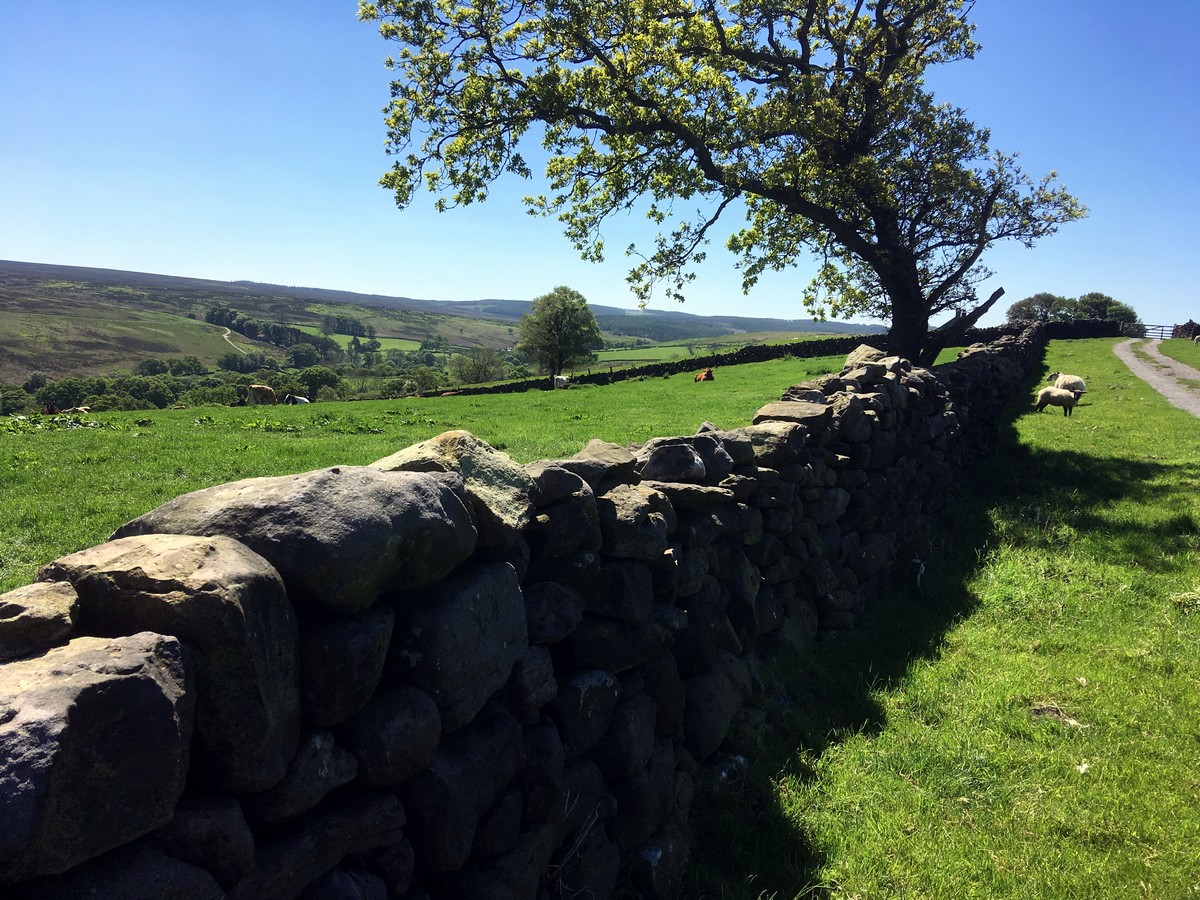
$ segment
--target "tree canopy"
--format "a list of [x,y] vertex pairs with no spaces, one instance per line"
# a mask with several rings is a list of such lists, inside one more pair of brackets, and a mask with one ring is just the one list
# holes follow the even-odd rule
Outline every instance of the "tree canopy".
[[[585,259],[603,259],[602,223],[611,216],[643,210],[659,230],[651,250],[632,247],[631,287],[644,302],[658,286],[682,300],[709,238],[729,214],[745,214],[741,227],[723,227],[748,291],[766,270],[783,270],[815,255],[819,272],[801,298],[818,317],[863,314],[891,320],[893,349],[913,358],[928,357],[978,319],[1002,292],[981,303],[973,287],[990,274],[978,261],[992,242],[1011,238],[1029,246],[1086,211],[1050,174],[1036,181],[1024,173],[1014,155],[990,149],[988,131],[973,124],[961,108],[936,102],[922,81],[927,67],[973,57],[972,0],[759,0],[731,3],[720,0],[525,0],[362,0],[358,12],[401,48],[386,64],[396,73],[385,118],[395,165],[381,180],[405,207],[422,187],[436,195],[439,209],[482,201],[498,176],[533,177],[526,156],[535,137],[549,154],[544,176],[550,192],[525,198],[533,212],[558,217]],[[930,335],[930,318],[952,310],[956,317]]]
[[519,348],[533,359],[543,371],[553,375],[561,374],[566,367],[591,361],[594,357],[593,348],[602,344],[602,336],[593,313],[580,293],[568,287],[559,286],[549,293],[534,300],[532,310],[521,319]]
[[1011,305],[1005,315],[1009,322],[1022,321],[1067,322],[1079,319],[1094,320],[1113,320],[1125,325],[1133,326],[1142,324],[1138,315],[1132,307],[1098,291],[1086,293],[1077,298],[1068,298],[1045,292],[1040,292]]

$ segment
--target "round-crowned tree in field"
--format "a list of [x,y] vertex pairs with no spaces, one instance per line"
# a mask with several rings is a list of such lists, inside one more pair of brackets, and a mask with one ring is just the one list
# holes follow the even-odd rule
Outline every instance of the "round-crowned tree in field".
[[519,348],[535,361],[542,370],[552,375],[560,375],[567,366],[588,362],[594,359],[593,349],[602,343],[602,336],[597,322],[584,297],[578,292],[568,287],[559,286],[549,293],[535,299],[531,311],[521,319]]

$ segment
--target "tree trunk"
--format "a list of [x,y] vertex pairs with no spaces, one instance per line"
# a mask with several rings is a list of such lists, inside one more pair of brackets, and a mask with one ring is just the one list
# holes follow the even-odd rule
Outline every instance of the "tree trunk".
[[[923,311],[921,304],[899,303],[893,297],[893,319],[891,328],[888,334],[888,353],[908,359],[914,363],[918,363],[928,332],[928,313]],[[907,311],[901,307],[910,307]]]
[[952,319],[929,334],[926,339],[919,360],[913,360],[924,366],[931,366],[943,348],[958,343],[966,332],[1004,295],[1005,291],[1003,287],[994,291],[987,301],[965,314],[956,314]]

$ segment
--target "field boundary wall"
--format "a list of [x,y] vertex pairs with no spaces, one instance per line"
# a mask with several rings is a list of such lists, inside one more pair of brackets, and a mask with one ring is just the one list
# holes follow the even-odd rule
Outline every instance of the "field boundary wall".
[[1026,394],[1043,358],[1047,327],[995,334],[932,371],[855,343],[844,370],[792,386],[742,428],[659,438],[629,447],[594,439],[572,458],[521,465],[466,432],[449,432],[372,464],[233,482],[181,496],[119,528],[110,541],[49,563],[34,582],[0,598],[0,894],[36,898],[542,898],[676,897],[689,856],[691,800],[737,748],[730,736],[773,715],[762,672],[774,655],[805,653],[815,640],[854,626],[893,578],[911,576],[909,537],[945,504],[966,462],[992,449],[1006,410]]

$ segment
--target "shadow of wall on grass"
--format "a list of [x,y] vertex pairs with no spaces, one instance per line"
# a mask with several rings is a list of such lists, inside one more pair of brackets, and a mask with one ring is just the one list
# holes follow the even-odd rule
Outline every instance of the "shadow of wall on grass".
[[[1101,531],[1115,554],[1158,572],[1187,563],[1173,557],[1195,547],[1200,526],[1190,514],[1169,515],[1150,526],[1105,513],[1118,499],[1162,506],[1167,494],[1200,480],[1200,465],[1096,456],[1069,449],[1033,449],[1020,442],[1015,422],[1031,410],[1018,402],[1002,418],[994,452],[970,465],[950,505],[909,542],[911,553],[926,564],[919,588],[911,568],[898,567],[897,578],[855,629],[813,644],[809,653],[776,674],[786,711],[745,777],[710,796],[704,814],[697,818],[704,836],[697,854],[697,871],[683,896],[742,900],[826,897],[830,890],[819,882],[821,870],[828,861],[823,849],[788,817],[779,800],[790,779],[808,783],[817,777],[814,764],[826,751],[855,735],[876,735],[886,726],[886,713],[877,696],[901,685],[915,661],[935,658],[954,624],[973,614],[979,603],[970,586],[986,559],[986,548],[1001,543],[1053,548],[1062,535]],[[722,885],[718,895],[700,885]],[[1030,393],[1042,382],[1030,378]]]

